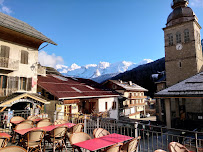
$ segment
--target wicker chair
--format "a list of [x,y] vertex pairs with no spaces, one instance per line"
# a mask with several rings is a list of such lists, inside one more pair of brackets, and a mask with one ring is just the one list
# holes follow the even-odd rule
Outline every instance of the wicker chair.
[[70,143],[73,149],[74,152],[76,148],[79,152],[82,152],[80,148],[73,145],[73,144],[84,141],[89,140],[92,138],[87,134],[83,132],[78,132],[80,133],[75,133],[70,136]]
[[96,128],[95,130],[94,128],[93,134],[94,138],[98,138],[104,136],[111,134],[106,130],[102,128]]
[[[34,126],[28,123],[21,123],[17,125],[16,126],[14,130],[18,130],[25,129],[33,128]],[[14,132],[12,140],[13,144],[14,143],[16,138],[16,133]]]
[[189,151],[186,147],[181,144],[177,142],[170,142],[168,146],[169,152],[189,152]]
[[40,117],[36,115],[34,116],[30,116],[26,119],[30,120],[39,119]]
[[43,119],[38,122],[50,122],[50,118],[43,118]]
[[42,152],[42,139],[44,138],[45,132],[45,131],[40,129],[40,131],[38,128],[37,130],[33,130],[28,132],[26,135],[26,137],[24,141],[23,142],[25,147],[27,147],[27,152],[32,151],[34,148],[35,150],[36,151],[40,151]]
[[16,124],[12,122],[19,121],[19,123],[20,123],[25,120],[23,117],[17,116],[15,116],[11,118],[10,122],[12,125],[12,129],[16,127],[17,124]]
[[19,124],[26,123],[33,125],[35,123],[31,120],[25,120],[23,121]]
[[15,152],[27,152],[26,149],[23,148],[18,146],[10,146],[0,149],[0,152],[10,152],[8,151],[12,152],[10,151]]
[[54,124],[54,125],[63,124],[67,123],[67,121],[62,119],[59,119],[55,121]]
[[6,146],[10,139],[9,137],[0,136],[0,148],[2,148],[6,147]]
[[36,127],[43,127],[52,125],[52,123],[47,121],[41,121],[37,123]]
[[121,152],[136,152],[141,138],[141,136],[139,136],[137,137],[132,139],[124,144],[121,148]]
[[160,149],[158,149],[153,152],[165,152],[167,151]]
[[[104,152],[120,152],[121,146],[120,144],[117,144],[113,145],[101,151]],[[129,152],[131,152],[130,150]]]
[[15,121],[22,121],[26,120],[22,117],[18,116],[13,116],[15,117],[12,117],[10,121],[11,123]]
[[[49,135],[46,140],[48,141],[48,143],[52,144],[53,148],[53,151],[55,152],[55,149],[58,148],[62,150],[63,150],[63,148],[64,146],[67,152],[67,150],[65,142],[65,136],[67,131],[67,127],[65,126],[60,126],[62,127],[58,127],[52,130],[49,134]],[[62,144],[62,147],[59,145]]]
[[77,124],[74,126],[68,129],[67,136],[68,140],[69,140],[71,135],[74,133],[82,132],[82,128],[85,126],[81,123],[80,123],[78,124]]

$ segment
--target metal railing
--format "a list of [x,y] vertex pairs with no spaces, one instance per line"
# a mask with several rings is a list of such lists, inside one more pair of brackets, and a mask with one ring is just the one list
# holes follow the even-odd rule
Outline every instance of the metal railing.
[[17,60],[9,58],[4,57],[0,57],[0,68],[12,70],[18,70],[19,66],[19,60]]
[[[125,121],[117,120],[109,118],[104,118],[96,116],[80,114],[72,114],[61,112],[53,112],[54,116],[53,121],[57,119],[64,119],[75,124],[80,123],[84,123],[84,127],[83,131],[87,133],[92,136],[94,128],[103,128],[112,133],[116,133],[133,137],[141,136],[141,140],[139,146],[139,152],[152,152],[157,149],[163,149],[168,151],[168,144],[171,142],[178,142],[184,145],[191,151],[195,151],[200,152],[199,149],[203,148],[203,132],[192,131],[176,129],[172,128],[168,128],[164,126],[158,126],[152,122],[144,121],[140,122],[130,121]],[[25,119],[30,115],[30,111],[14,111],[14,116],[21,116],[25,118]],[[8,125],[2,126],[3,130],[0,130],[2,132],[6,132],[10,133],[12,131],[8,129]],[[5,114],[0,113],[1,122],[5,122]],[[39,114],[42,115],[44,114]],[[47,118],[47,113],[46,116]]]
[[163,149],[168,151],[168,144],[171,142],[178,142],[184,145],[189,149],[192,151],[198,151],[198,149],[203,148],[203,132],[198,132],[178,129],[170,128],[164,127],[166,126],[161,126],[153,125],[151,121],[136,122],[124,121],[107,118],[98,117],[89,115],[72,114],[56,113],[55,114],[55,119],[64,119],[70,122],[75,123],[83,123],[85,124],[84,131],[90,135],[92,135],[95,128],[103,128],[110,132],[111,133],[116,133],[125,135],[133,137],[142,136],[139,147],[139,151],[148,152],[152,152],[157,149]]

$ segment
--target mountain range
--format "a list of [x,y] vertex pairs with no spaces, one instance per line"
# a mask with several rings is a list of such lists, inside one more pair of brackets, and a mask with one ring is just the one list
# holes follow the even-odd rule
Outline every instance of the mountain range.
[[150,59],[145,59],[143,60],[137,64],[132,62],[127,61],[123,61],[114,63],[105,62],[101,62],[98,64],[90,64],[82,66],[80,66],[74,63],[70,66],[60,65],[61,64],[56,65],[56,69],[62,74],[66,76],[76,77],[83,78],[91,79],[99,83],[106,80],[119,74],[133,69],[134,68],[139,66],[140,65],[146,64],[152,62],[152,60]]

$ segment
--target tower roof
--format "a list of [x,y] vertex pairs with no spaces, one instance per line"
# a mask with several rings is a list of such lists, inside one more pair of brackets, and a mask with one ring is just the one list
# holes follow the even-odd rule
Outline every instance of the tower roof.
[[172,6],[170,6],[174,9],[178,7],[187,7],[188,3],[189,5],[189,0],[173,0]]
[[188,6],[189,1],[187,0],[173,0],[173,2],[171,6],[173,10],[170,14],[167,19],[167,25],[166,23],[167,28],[169,26],[173,26],[173,25],[188,21],[193,20],[197,20],[197,19],[192,9],[189,7]]

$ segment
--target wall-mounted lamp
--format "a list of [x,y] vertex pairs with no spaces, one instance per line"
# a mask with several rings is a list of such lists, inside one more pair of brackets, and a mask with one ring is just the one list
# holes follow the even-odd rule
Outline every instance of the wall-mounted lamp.
[[34,71],[35,67],[40,63],[38,62],[34,63],[33,63],[31,67],[30,65],[31,70]]

